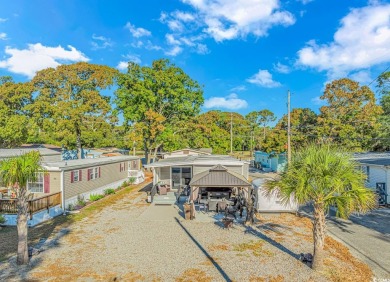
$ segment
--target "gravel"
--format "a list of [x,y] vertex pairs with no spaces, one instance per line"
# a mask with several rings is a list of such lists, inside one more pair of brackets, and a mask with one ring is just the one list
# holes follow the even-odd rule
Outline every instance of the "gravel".
[[33,257],[29,266],[22,268],[16,268],[14,259],[0,265],[0,280],[18,281],[22,280],[55,281],[153,281],[157,280],[164,281],[267,281],[273,279],[277,281],[326,281],[297,259],[300,253],[308,253],[312,251],[312,243],[302,240],[298,241],[291,235],[295,232],[304,232],[297,227],[293,228],[277,225],[266,226],[259,223],[250,228],[236,222],[230,230],[223,229],[218,222],[209,222],[185,221],[174,206],[151,206],[146,203],[145,193],[134,192],[110,207],[95,215],[74,224],[48,240],[42,247],[44,251]]

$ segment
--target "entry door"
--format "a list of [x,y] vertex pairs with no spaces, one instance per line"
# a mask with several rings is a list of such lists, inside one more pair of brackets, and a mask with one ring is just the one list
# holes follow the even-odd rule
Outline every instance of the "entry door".
[[183,187],[186,185],[188,185],[192,177],[191,167],[172,167],[172,185],[174,189],[178,189],[179,187]]

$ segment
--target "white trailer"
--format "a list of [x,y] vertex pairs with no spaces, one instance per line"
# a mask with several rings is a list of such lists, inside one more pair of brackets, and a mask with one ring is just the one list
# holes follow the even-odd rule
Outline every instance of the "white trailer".
[[256,199],[255,203],[255,207],[258,212],[297,212],[298,208],[298,204],[296,202],[293,197],[292,197],[287,205],[284,205],[279,197],[279,194],[277,190],[274,191],[272,195],[268,197],[264,195],[264,184],[271,179],[267,178],[260,178],[253,181],[252,184],[255,190]]

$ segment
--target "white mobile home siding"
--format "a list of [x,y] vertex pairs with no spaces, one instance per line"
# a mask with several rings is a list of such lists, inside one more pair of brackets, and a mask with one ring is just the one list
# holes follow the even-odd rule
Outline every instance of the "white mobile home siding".
[[[71,174],[72,170],[64,171],[64,182],[65,198],[66,204],[73,202],[77,199],[77,195],[83,195],[88,198],[90,194],[102,193],[104,189],[111,188],[115,188],[123,182],[128,179],[128,162],[127,161],[123,162],[118,162],[116,163],[92,166],[87,168],[80,169],[82,172],[82,180],[77,182],[72,183],[71,178]],[[88,169],[95,167],[100,167],[100,178],[88,180]],[[125,164],[125,168],[120,171],[120,164]]]

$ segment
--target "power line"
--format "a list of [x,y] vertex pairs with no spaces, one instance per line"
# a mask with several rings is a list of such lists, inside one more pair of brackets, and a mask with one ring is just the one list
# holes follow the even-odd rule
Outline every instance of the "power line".
[[390,65],[382,72],[374,79],[366,86],[369,86],[375,81],[383,74],[389,69],[390,69]]

